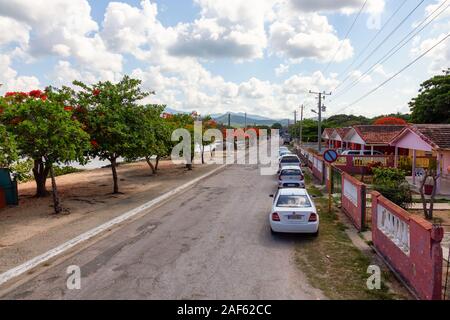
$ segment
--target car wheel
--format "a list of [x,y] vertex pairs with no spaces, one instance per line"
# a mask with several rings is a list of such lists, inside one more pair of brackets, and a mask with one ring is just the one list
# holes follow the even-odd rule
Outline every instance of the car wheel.
[[320,231],[318,228],[317,232],[316,232],[312,234],[314,238],[315,237],[318,237],[319,235],[319,231]]

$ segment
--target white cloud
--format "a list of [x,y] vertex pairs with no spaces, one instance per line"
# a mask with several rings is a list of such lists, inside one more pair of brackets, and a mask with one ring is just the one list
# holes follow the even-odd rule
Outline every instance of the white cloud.
[[29,41],[29,34],[30,28],[24,24],[20,23],[13,19],[6,17],[0,15],[0,30],[2,30],[0,33],[0,46],[9,44],[14,43],[23,46],[27,45]]
[[315,13],[297,13],[290,11],[284,6],[278,12],[276,21],[270,25],[269,32],[270,52],[278,56],[292,59],[311,58],[320,62],[326,62],[331,61],[334,57],[336,62],[341,62],[353,56],[353,48],[348,40],[339,40],[333,27],[330,25],[326,16],[322,16]]
[[[429,52],[425,57],[429,60],[431,60],[428,70],[430,74],[440,74],[446,68],[450,65],[450,40],[448,39],[442,43]],[[444,38],[447,34],[442,34],[434,38],[429,38],[422,41],[416,44],[416,46],[412,48],[411,52],[413,56],[418,56],[428,50]]]
[[15,91],[28,91],[39,88],[40,82],[36,77],[32,76],[18,76],[18,73],[11,66],[11,61],[8,55],[0,54],[0,84],[4,84],[0,88],[0,92]]
[[289,72],[289,67],[290,69],[289,65],[280,64],[279,67],[276,68],[275,71],[276,76],[279,77],[288,72]]
[[[24,52],[34,58],[56,55],[66,58],[70,56],[76,60],[79,67],[93,69],[100,74],[117,73],[122,72],[122,56],[108,51],[102,39],[98,34],[98,26],[91,16],[91,8],[87,0],[37,0],[33,1],[21,0],[0,0],[0,9],[1,15],[13,20],[15,25],[20,25],[22,32],[27,29],[29,40]],[[27,38],[22,35],[23,40]]]

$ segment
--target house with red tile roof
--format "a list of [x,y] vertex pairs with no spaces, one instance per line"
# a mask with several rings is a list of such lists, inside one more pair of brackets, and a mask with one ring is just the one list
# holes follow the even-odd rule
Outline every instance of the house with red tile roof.
[[395,149],[389,143],[407,127],[403,125],[357,125],[348,130],[343,139],[346,143],[348,149],[359,150],[366,150],[379,151],[385,154],[394,154]]
[[347,133],[351,130],[351,127],[348,127],[344,128],[329,128],[325,129],[324,134],[323,136],[322,136],[329,148],[340,148],[345,149],[345,143],[344,138]]
[[[413,185],[417,185],[420,181],[423,174],[423,167],[428,166],[427,161],[418,161],[432,157],[436,161],[437,169],[440,179],[438,179],[438,194],[450,195],[450,124],[413,124],[408,126],[393,138],[389,144],[397,150],[396,154],[405,150],[411,160],[412,172],[412,181]],[[395,164],[398,166],[398,159]]]

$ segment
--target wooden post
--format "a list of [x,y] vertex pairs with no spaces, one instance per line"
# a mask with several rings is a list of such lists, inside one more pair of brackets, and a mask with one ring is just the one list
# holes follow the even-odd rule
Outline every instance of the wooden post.
[[398,168],[398,148],[396,145],[395,149],[394,162],[394,164],[395,168]]
[[331,179],[332,172],[332,168],[331,164],[329,165],[328,166],[328,195],[329,193],[328,200],[328,212],[331,213],[332,205],[332,184],[331,186],[332,178]]

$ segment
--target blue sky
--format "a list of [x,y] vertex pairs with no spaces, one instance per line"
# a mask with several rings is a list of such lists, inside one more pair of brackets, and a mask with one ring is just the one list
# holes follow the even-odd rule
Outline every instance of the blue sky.
[[[448,34],[450,27],[450,0],[406,0],[402,6],[403,0],[346,0],[338,1],[316,0],[196,0],[192,1],[158,0],[129,0],[125,1],[87,0],[0,0],[0,27],[7,31],[0,36],[0,92],[42,88],[48,85],[69,85],[76,79],[92,82],[103,80],[118,81],[125,73],[141,79],[146,90],[156,90],[157,95],[147,102],[166,104],[171,108],[187,111],[195,110],[201,113],[244,112],[279,118],[289,116],[302,104],[307,104],[309,110],[316,102],[309,90],[331,91],[335,93],[325,103],[328,108],[327,116],[342,112],[370,116],[395,112],[407,112],[410,99],[417,93],[420,83],[450,66],[450,41],[445,41],[407,70],[371,95],[357,103],[352,103],[377,86]],[[364,80],[359,77],[384,55],[435,10],[428,20],[436,19],[387,61],[379,65]],[[399,6],[399,11],[362,56],[361,52]],[[357,62],[345,73],[346,68],[358,58],[362,61],[377,45],[379,49],[357,70]],[[392,31],[411,11],[413,13],[397,31]],[[358,15],[356,22],[347,40],[344,36]],[[347,85],[359,79],[356,86],[344,91]],[[394,32],[388,41],[382,41],[390,32]]]

